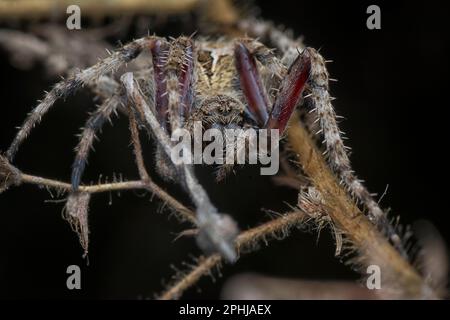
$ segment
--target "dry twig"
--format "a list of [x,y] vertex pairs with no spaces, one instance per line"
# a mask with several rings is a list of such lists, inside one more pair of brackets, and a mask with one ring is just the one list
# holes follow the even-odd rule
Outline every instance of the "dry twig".
[[409,262],[404,259],[358,208],[339,183],[337,179],[331,172],[322,155],[298,119],[293,119],[292,124],[289,129],[288,139],[292,149],[296,154],[305,174],[309,177],[312,184],[321,194],[326,207],[327,214],[350,242],[351,248],[357,252],[357,256],[350,262],[357,266],[366,267],[373,264],[380,266],[383,274],[383,285],[392,288],[400,297],[421,298],[436,298],[435,294]]
[[[279,239],[287,236],[290,230],[294,227],[300,226],[307,216],[301,211],[292,212],[284,214],[259,226],[255,227],[243,232],[237,237],[236,244],[237,250],[242,253],[251,251],[257,249],[259,244],[263,243],[267,245],[269,239],[274,238]],[[184,291],[196,284],[202,276],[211,274],[212,270],[220,265],[222,261],[222,257],[218,254],[214,254],[205,258],[203,257],[197,259],[197,264],[191,268],[188,272],[181,274],[175,275],[175,280],[163,293],[158,296],[158,299],[165,300],[177,299],[182,295]]]
[[167,14],[180,13],[184,13],[192,9],[199,4],[200,0],[124,0],[120,1],[98,0],[96,1],[86,0],[17,0],[13,1],[7,0],[0,0],[0,17],[17,19],[18,18],[39,18],[43,17],[47,18],[53,16],[57,13],[65,16],[67,7],[71,5],[79,5],[83,12],[92,17],[102,17],[108,15],[117,15],[141,13],[141,14],[152,13]]

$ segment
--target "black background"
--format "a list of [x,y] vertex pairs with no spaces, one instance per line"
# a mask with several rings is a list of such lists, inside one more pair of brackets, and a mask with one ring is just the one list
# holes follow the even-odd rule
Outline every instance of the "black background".
[[[407,1],[375,2],[353,1],[279,1],[257,1],[263,17],[292,28],[297,35],[304,35],[306,44],[318,48],[325,57],[335,61],[329,67],[331,75],[340,81],[331,85],[337,112],[347,119],[340,124],[349,138],[353,167],[372,192],[383,193],[388,183],[390,188],[381,203],[408,224],[424,217],[434,223],[449,244],[448,219],[447,139],[448,73],[448,33],[444,2],[429,1],[416,4]],[[109,195],[95,196],[91,206],[90,225],[91,229],[89,267],[81,257],[82,253],[76,236],[61,216],[62,203],[43,202],[51,197],[48,192],[31,186],[23,186],[8,191],[0,196],[0,298],[150,298],[165,287],[163,279],[169,280],[174,271],[169,267],[173,264],[178,267],[200,253],[192,239],[173,241],[175,234],[183,229],[174,217],[167,220],[167,212],[159,213],[157,201],[149,203],[149,196],[130,192],[112,196],[113,205],[109,206]],[[325,231],[316,244],[317,235],[295,231],[290,238],[242,258],[236,266],[225,266],[214,284],[208,277],[186,293],[185,298],[217,298],[224,280],[236,273],[248,271],[283,277],[331,279],[357,279],[356,275],[334,257],[333,241]],[[86,94],[81,93],[66,103],[59,103],[48,115],[19,152],[16,164],[25,172],[69,181],[74,146],[78,143],[75,135],[94,106]],[[220,209],[233,215],[243,229],[267,219],[259,208],[288,211],[285,201],[293,203],[297,194],[287,189],[274,189],[269,179],[260,177],[257,170],[243,170],[217,187],[210,176],[202,175],[202,181],[208,189],[213,200]],[[54,80],[44,78],[42,67],[28,71],[19,71],[10,66],[6,53],[0,50],[0,65],[1,75],[0,150],[6,149],[26,114]],[[110,176],[114,172],[121,172],[130,179],[138,177],[132,160],[126,119],[114,119],[114,127],[107,125],[91,157],[85,180],[96,179],[99,173]],[[72,263],[82,267],[82,291],[66,290],[66,267]],[[382,9],[382,30],[366,29],[366,7],[377,3]],[[146,146],[147,155],[151,158],[151,146]],[[169,187],[175,194],[179,194],[175,187]]]

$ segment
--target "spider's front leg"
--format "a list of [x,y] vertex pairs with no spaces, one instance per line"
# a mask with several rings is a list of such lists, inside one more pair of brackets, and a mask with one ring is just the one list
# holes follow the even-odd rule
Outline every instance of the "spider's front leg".
[[76,155],[72,167],[71,182],[73,191],[78,191],[85,168],[87,163],[89,152],[93,148],[93,144],[96,137],[97,132],[101,131],[102,127],[121,106],[121,103],[119,95],[119,84],[112,78],[104,76],[97,80],[93,89],[97,96],[103,100],[103,101],[89,117],[79,137],[79,142],[76,148]]
[[284,131],[291,116],[295,108],[299,103],[304,89],[310,75],[311,69],[311,61],[308,47],[301,53],[297,57],[290,67],[286,76],[282,81],[280,90],[274,103],[271,112],[268,116],[269,100],[258,70],[255,59],[246,45],[240,42],[236,44],[235,52],[236,66],[239,74],[241,86],[249,107],[249,111],[257,121],[260,126],[269,129],[279,129],[281,134]]
[[107,74],[116,70],[124,64],[129,62],[136,58],[150,39],[148,38],[141,38],[126,45],[113,53],[108,57],[100,61],[95,65],[89,68],[85,69],[58,83],[45,96],[27,117],[14,139],[6,153],[8,160],[12,162],[19,147],[29,134],[33,128],[40,122],[42,118],[54,104],[58,100],[69,96],[85,85],[91,83],[96,80],[101,76]]
[[[165,132],[170,133],[177,129],[182,127],[191,110],[193,101],[194,59],[194,49],[192,39],[184,37],[180,37],[170,42],[162,38],[156,39],[150,45],[150,50],[152,55],[153,77],[150,81],[152,82],[154,89],[154,105],[157,118]],[[176,180],[175,171],[169,158],[159,145],[155,154],[157,166],[160,175],[167,180]]]

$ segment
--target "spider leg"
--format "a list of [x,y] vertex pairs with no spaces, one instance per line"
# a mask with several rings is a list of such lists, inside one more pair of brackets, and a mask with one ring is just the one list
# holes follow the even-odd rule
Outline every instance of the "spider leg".
[[[262,43],[257,40],[250,38],[243,38],[238,41],[242,43],[247,47],[251,54],[258,61],[269,71],[268,77],[272,80],[279,80],[283,78],[286,72],[286,67],[280,60],[275,53],[277,49],[271,49]],[[290,63],[286,65],[290,65]],[[275,81],[268,81],[273,82]],[[260,75],[263,76],[263,74]]]
[[332,104],[332,98],[329,93],[328,82],[328,72],[325,66],[325,60],[317,51],[313,50],[311,54],[313,65],[310,84],[310,98],[317,113],[317,118],[320,124],[327,152],[327,157],[331,167],[337,174],[341,180],[341,182],[352,196],[367,209],[367,215],[370,221],[374,224],[389,238],[393,245],[403,257],[407,258],[408,254],[404,247],[402,239],[395,227],[389,221],[386,214],[375,200],[363,183],[355,174],[352,169],[350,159],[347,152],[347,148],[343,142],[342,133],[339,128],[337,121],[337,117]]
[[[234,245],[235,238],[239,232],[235,223],[229,216],[219,213],[210,200],[206,192],[200,184],[195,176],[193,166],[188,164],[171,162],[177,171],[179,177],[179,181],[187,192],[194,203],[196,208],[196,215],[198,226],[200,231],[198,241],[203,250],[212,250],[220,252],[227,260],[232,262],[236,260],[237,256]],[[151,108],[147,104],[139,89],[139,84],[135,81],[132,73],[126,73],[120,78],[123,84],[131,107],[146,120],[147,130],[151,131],[170,160],[172,144],[168,135],[162,128],[157,118],[153,113]]]
[[268,113],[269,105],[269,100],[259,74],[255,59],[245,44],[241,42],[237,42],[235,48],[235,58],[236,68],[238,72],[241,86],[249,107],[248,111],[250,114],[256,121],[260,127],[263,127],[266,123],[269,117]]
[[77,191],[79,187],[82,175],[86,165],[89,152],[96,137],[96,132],[100,131],[104,124],[117,109],[120,104],[119,98],[116,96],[112,96],[101,104],[97,110],[92,113],[88,119],[84,128],[80,136],[80,141],[76,148],[76,156],[72,166],[71,184],[72,184],[73,191]]
[[[181,128],[186,118],[190,113],[193,101],[194,62],[194,51],[192,39],[185,37],[179,37],[171,41],[166,51],[158,50],[152,50],[154,57],[154,61],[159,61],[159,65],[156,65],[155,76],[157,75],[157,81],[155,81],[156,91],[159,95],[156,100],[156,109],[158,113],[164,113],[164,125],[166,125],[168,115],[172,133],[176,128]],[[155,47],[159,47],[157,43]]]
[[244,19],[239,22],[238,27],[250,36],[260,39],[266,43],[272,43],[283,55],[282,61],[284,65],[291,65],[297,56],[298,54],[298,49],[304,49],[302,38],[294,38],[291,30],[284,30],[275,26],[273,23],[254,19]]
[[185,42],[181,62],[181,72],[179,76],[180,106],[181,121],[183,124],[185,120],[190,114],[194,100],[194,72],[195,68],[194,61],[195,63],[194,54],[194,46],[192,41],[189,37]]
[[58,83],[45,96],[35,109],[30,113],[15,137],[6,153],[7,158],[12,161],[19,147],[29,134],[34,126],[40,122],[42,118],[58,99],[65,98],[77,91],[80,87],[93,81],[102,75],[116,70],[121,66],[137,57],[149,40],[149,38],[141,38],[130,43],[120,49],[107,58],[98,62],[97,64],[89,68],[85,69]]
[[403,246],[402,239],[393,225],[389,222],[385,213],[380,207],[363,183],[354,173],[352,169],[349,157],[341,135],[343,134],[340,130],[337,121],[337,116],[332,105],[332,98],[329,93],[328,77],[328,73],[325,66],[325,59],[316,51],[311,49],[311,54],[313,65],[311,75],[310,88],[311,100],[315,109],[322,131],[327,152],[328,160],[334,172],[338,174],[342,183],[355,198],[367,208],[368,218],[384,232],[389,238],[398,251],[406,258],[408,256],[406,251]]
[[158,120],[163,128],[167,131],[168,117],[167,119],[168,111],[168,106],[167,85],[166,76],[164,71],[164,67],[167,62],[169,52],[168,43],[163,39],[159,39],[151,43],[150,49],[152,56],[152,61],[154,78],[155,90],[155,102],[154,102]]
[[[190,38],[180,37],[168,43],[163,40],[158,40],[152,51],[153,59],[156,69],[154,69],[155,79],[154,84],[157,95],[155,101],[155,107],[158,118],[163,128],[168,132],[173,132],[178,128],[182,128],[186,118],[188,117],[192,107],[194,94],[193,90],[194,72],[194,52],[192,40]],[[156,167],[161,177],[168,180],[176,180],[176,175],[170,160],[164,151],[158,145],[155,155],[157,163]],[[170,130],[166,127],[170,122]],[[161,47],[168,48],[163,51]]]
[[284,131],[291,116],[296,106],[298,105],[307,81],[310,75],[311,69],[310,49],[307,48],[299,55],[290,67],[286,76],[282,81],[281,88],[276,98],[268,121],[265,126],[266,128],[273,129],[279,129],[281,134]]
[[162,39],[156,40],[151,48],[153,62],[155,90],[156,94],[155,103],[155,107],[159,121],[165,130],[169,121],[173,132],[176,128],[181,128],[192,107],[193,99],[194,63],[194,52],[193,43],[190,38],[182,37],[174,39],[169,43]]

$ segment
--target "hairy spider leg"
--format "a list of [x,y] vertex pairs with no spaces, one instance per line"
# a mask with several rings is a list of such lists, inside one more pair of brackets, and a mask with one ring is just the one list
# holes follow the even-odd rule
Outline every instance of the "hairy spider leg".
[[119,98],[116,96],[112,96],[104,101],[89,117],[81,134],[79,142],[76,148],[76,155],[72,167],[71,183],[73,191],[77,191],[81,182],[81,178],[86,166],[89,152],[96,137],[96,133],[101,129],[106,121],[110,119],[112,113],[116,111],[120,104]]
[[182,37],[174,39],[169,43],[164,40],[156,40],[151,46],[151,50],[153,62],[156,98],[155,99],[155,106],[159,120],[166,131],[169,123],[172,131],[177,128],[181,128],[186,118],[189,114],[191,110],[193,101],[194,56],[193,41],[189,38]]
[[156,39],[149,44],[152,57],[153,70],[155,87],[155,107],[158,120],[163,128],[167,131],[168,119],[168,100],[167,91],[166,76],[164,72],[164,67],[167,62],[168,56],[169,51],[168,44],[164,39]]
[[189,38],[185,47],[181,63],[181,72],[179,77],[180,95],[180,112],[182,120],[182,123],[184,123],[185,119],[189,116],[192,109],[194,98],[194,68],[195,70],[194,61],[194,49],[192,40]]
[[124,64],[131,61],[137,57],[149,40],[149,38],[141,38],[126,45],[113,53],[108,57],[100,61],[92,67],[85,69],[58,83],[53,87],[51,91],[47,93],[43,99],[29,114],[20,128],[6,153],[8,160],[12,162],[17,152],[19,147],[29,134],[34,127],[40,122],[42,118],[54,104],[58,100],[69,96],[74,93],[84,85],[91,83],[103,75],[116,70]]
[[190,38],[184,37],[178,37],[180,38],[173,39],[170,44],[169,57],[165,68],[167,83],[167,87],[169,103],[168,111],[172,132],[178,128],[182,128],[186,117],[191,108],[191,106],[193,99],[193,86],[192,82],[194,77],[193,72],[194,68],[193,51],[193,44]]

